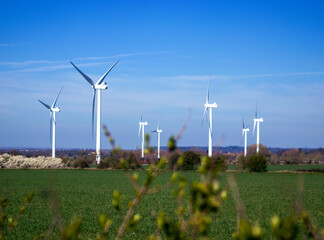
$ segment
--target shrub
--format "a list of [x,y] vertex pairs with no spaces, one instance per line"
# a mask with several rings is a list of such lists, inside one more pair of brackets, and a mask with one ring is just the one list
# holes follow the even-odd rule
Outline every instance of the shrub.
[[67,165],[65,166],[71,167],[72,166],[71,163],[71,158],[67,157],[63,157],[62,160],[63,163]]
[[217,169],[220,170],[225,171],[227,169],[227,165],[226,162],[227,156],[221,154],[217,154],[212,156],[212,160],[213,164],[215,164]]
[[175,152],[171,154],[168,159],[168,168],[170,169],[174,169],[174,171],[177,167],[177,162],[180,156],[181,155],[177,152]]
[[16,156],[12,156],[8,154],[2,154],[4,155],[0,155],[0,168],[24,168],[22,169],[29,168],[62,168],[66,167],[66,164],[62,162],[62,161],[59,157],[54,159],[50,157],[42,157],[40,156],[36,158],[28,158],[20,155]]
[[267,161],[263,154],[261,153],[255,153],[255,154],[249,157],[248,156],[247,162],[247,166],[251,172],[266,172],[267,170]]
[[247,159],[248,161],[247,157],[244,157],[244,155],[241,155],[238,160],[239,168],[243,170],[245,170],[247,167]]
[[87,160],[83,158],[82,158],[75,160],[73,163],[73,167],[75,168],[79,168],[83,169],[85,168],[89,168],[89,165]]
[[100,162],[98,166],[96,166],[100,169],[105,169],[109,168],[118,169],[119,167],[119,158],[115,157],[117,156],[112,155],[110,156],[104,157]]
[[[101,169],[111,168],[114,169],[118,169],[122,168],[122,167],[128,169],[137,169],[141,167],[141,163],[139,159],[133,152],[120,151],[116,154],[113,153],[111,156],[106,157],[101,161],[97,167]],[[123,166],[121,167],[121,164],[123,164]],[[122,163],[121,160],[121,159],[123,159]]]
[[180,171],[181,170],[190,170],[194,169],[196,165],[200,164],[201,160],[200,159],[200,155],[197,153],[193,151],[185,151],[181,156],[178,161]]
[[141,167],[141,163],[139,159],[137,157],[133,152],[128,153],[125,157],[125,160],[128,168],[131,169],[137,169]]

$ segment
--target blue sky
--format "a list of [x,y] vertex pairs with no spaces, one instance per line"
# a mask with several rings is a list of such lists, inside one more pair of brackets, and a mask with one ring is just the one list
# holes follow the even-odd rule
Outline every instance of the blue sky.
[[[178,145],[185,146],[208,146],[208,124],[201,125],[207,86],[210,78],[210,99],[219,105],[213,113],[215,141],[223,136],[221,146],[241,144],[242,113],[247,123],[252,129],[256,100],[258,100],[259,115],[264,118],[260,133],[261,143],[273,147],[324,147],[324,5],[323,1],[98,1],[94,3],[86,1],[0,1],[0,147],[50,147],[49,136],[49,113],[37,100],[51,104],[62,86],[63,90],[57,104],[62,110],[57,115],[57,148],[95,148],[95,141],[91,133],[91,104],[92,92],[90,86],[70,64],[70,59],[84,72],[96,80],[117,60],[121,60],[106,79],[109,88],[102,95],[102,123],[107,125],[118,144],[125,148],[135,148],[141,144],[138,138],[138,123],[143,106],[143,117],[149,124],[146,130],[153,130],[160,120],[163,131],[161,142],[165,145],[169,136],[178,132],[186,120],[190,108],[192,113],[190,123]],[[108,141],[102,136],[102,148],[110,148]],[[255,135],[249,134],[248,143],[255,144]],[[151,144],[156,145],[156,137],[152,136]]]

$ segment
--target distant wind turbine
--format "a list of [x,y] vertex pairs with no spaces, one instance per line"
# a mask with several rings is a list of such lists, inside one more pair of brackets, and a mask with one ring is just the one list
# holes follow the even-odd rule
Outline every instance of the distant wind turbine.
[[217,108],[217,106],[216,102],[212,103],[213,104],[209,103],[209,87],[210,83],[208,81],[208,85],[206,99],[206,103],[204,104],[205,108],[203,116],[203,120],[206,115],[206,112],[209,111],[209,139],[208,152],[208,156],[211,157],[212,155],[212,110],[213,108]]
[[52,158],[54,158],[56,157],[55,150],[55,125],[56,127],[55,114],[56,112],[60,112],[60,108],[58,107],[56,107],[56,103],[60,94],[62,90],[62,87],[58,94],[51,107],[40,100],[38,100],[41,104],[45,106],[50,112],[50,140],[52,144]]
[[143,159],[144,157],[144,144],[145,138],[144,131],[144,127],[148,125],[147,121],[143,122],[142,119],[142,114],[141,117],[139,124],[139,127],[138,138],[140,134],[141,129],[142,131],[142,155],[141,155]]
[[257,154],[259,151],[259,123],[262,122],[263,122],[263,118],[258,118],[257,113],[257,104],[256,107],[255,118],[252,120],[254,120],[253,135],[254,133],[254,132],[256,124],[257,124],[257,134],[256,145],[257,143],[256,150]]
[[107,87],[107,83],[103,82],[105,78],[108,74],[114,67],[119,61],[118,59],[111,67],[97,82],[98,83],[94,84],[93,80],[85,74],[79,69],[70,61],[70,62],[73,66],[85,79],[92,87],[94,91],[93,94],[92,118],[92,136],[94,133],[94,112],[96,96],[96,91],[98,91],[97,108],[97,122],[96,143],[96,160],[97,164],[99,164],[101,160],[100,150],[101,148],[100,140],[101,112],[101,90],[105,90],[109,87]]
[[249,130],[248,126],[247,128],[246,126],[245,128],[244,119],[242,119],[243,126],[242,127],[242,138],[244,134],[245,143],[244,148],[244,157],[246,157],[247,153],[247,133]]
[[159,123],[155,131],[154,129],[152,132],[156,132],[157,133],[158,141],[158,159],[160,159],[160,135],[162,132],[162,130],[160,128],[160,123]]

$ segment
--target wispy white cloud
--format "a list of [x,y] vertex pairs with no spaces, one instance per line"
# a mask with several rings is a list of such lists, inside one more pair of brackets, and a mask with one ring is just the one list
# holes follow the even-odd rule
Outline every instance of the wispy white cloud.
[[66,60],[33,60],[19,61],[21,62],[15,61],[4,61],[0,62],[0,65],[15,66],[17,67],[22,66],[34,65],[47,64],[57,64],[68,63],[70,60],[75,61],[96,61],[120,58],[127,57],[144,55],[148,55],[161,54],[168,53],[165,51],[156,51],[154,52],[145,52],[131,53],[119,54],[111,56],[107,56],[87,57],[82,57]]
[[9,44],[7,43],[0,43],[0,47],[12,47],[16,45],[12,43]]
[[54,64],[66,62],[66,61],[61,60],[57,61],[43,60],[26,60],[28,61],[14,62],[0,62],[0,65],[18,66],[23,66],[37,64]]
[[324,75],[324,72],[288,72],[286,73],[272,73],[268,74],[242,75],[183,75],[167,77],[163,77],[163,79],[178,80],[191,80],[198,81],[217,80],[233,80],[238,79],[259,78],[279,77],[294,76],[298,76],[319,75]]
[[[35,68],[26,68],[17,70],[9,71],[5,71],[8,72],[45,72],[50,71],[61,70],[66,69],[73,68],[71,64],[70,63],[66,61],[66,64],[56,65],[39,67]],[[78,64],[79,67],[92,66],[100,65],[103,64],[107,64],[111,62],[93,62],[91,63],[84,63]]]
[[167,51],[156,51],[152,52],[142,52],[134,53],[118,54],[113,56],[95,57],[84,57],[76,58],[73,60],[97,60],[112,59],[116,58],[127,57],[143,55],[147,55],[162,54],[167,53]]

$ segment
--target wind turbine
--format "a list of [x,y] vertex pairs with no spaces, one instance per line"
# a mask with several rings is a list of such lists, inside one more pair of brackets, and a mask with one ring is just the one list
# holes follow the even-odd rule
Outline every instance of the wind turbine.
[[209,103],[209,81],[208,84],[206,99],[206,103],[204,104],[205,108],[203,116],[203,119],[205,116],[207,111],[209,111],[209,139],[208,152],[208,156],[211,157],[212,155],[212,110],[213,108],[217,108],[217,106],[216,102],[212,103]]
[[160,135],[162,132],[162,130],[160,128],[160,123],[159,123],[155,131],[154,129],[152,132],[156,132],[158,137],[158,159],[160,159]]
[[141,117],[139,124],[139,127],[138,138],[140,134],[141,129],[142,131],[142,158],[144,158],[144,143],[145,139],[144,132],[144,127],[148,125],[147,121],[143,122],[142,119],[142,114]]
[[50,112],[50,140],[52,144],[52,158],[54,158],[56,157],[55,152],[55,125],[56,127],[55,114],[56,112],[60,112],[60,108],[58,107],[56,107],[56,103],[60,94],[62,90],[62,87],[58,94],[51,107],[40,100],[38,100],[41,104],[45,106]]
[[258,118],[257,113],[257,104],[256,107],[255,118],[252,120],[254,120],[253,135],[254,133],[255,127],[257,124],[257,134],[256,145],[257,143],[256,150],[257,154],[259,151],[259,123],[262,122],[263,122],[263,118]]
[[246,157],[247,153],[247,133],[249,130],[249,129],[247,126],[245,129],[244,120],[245,119],[241,119],[244,121],[242,121],[243,125],[242,130],[242,138],[244,134],[245,135],[244,138],[245,138],[244,153],[244,157]]
[[97,122],[96,141],[96,160],[97,164],[99,164],[101,160],[100,151],[101,147],[100,140],[100,130],[101,122],[100,124],[101,118],[101,90],[105,90],[109,87],[107,87],[107,83],[103,82],[105,78],[108,74],[114,67],[119,61],[118,59],[111,67],[97,82],[98,83],[94,84],[93,80],[85,74],[79,69],[70,61],[70,62],[73,66],[85,79],[92,87],[94,91],[93,94],[92,118],[92,136],[94,133],[94,112],[96,96],[96,92],[98,91],[97,108]]

